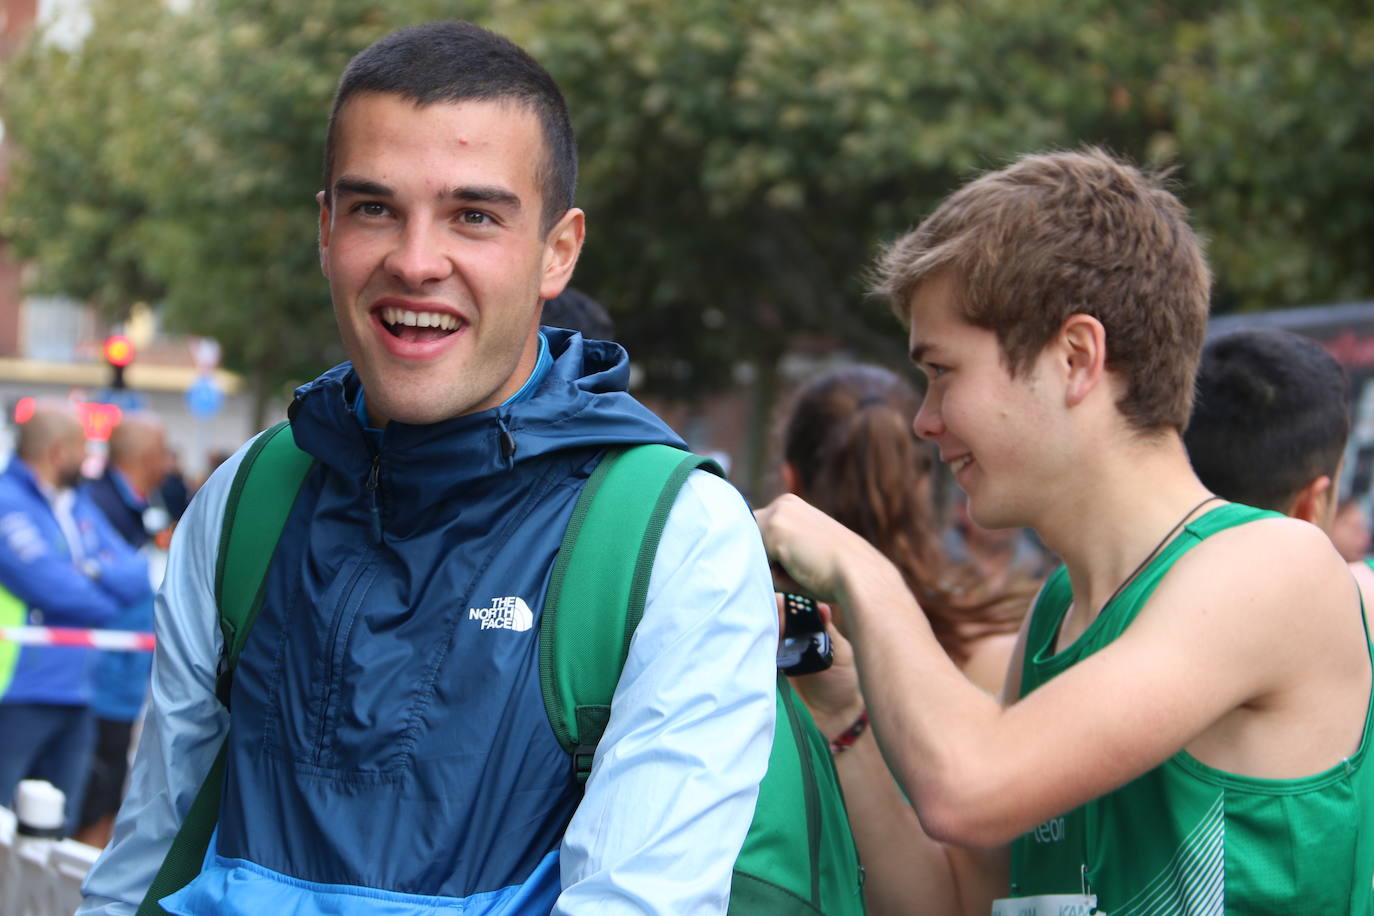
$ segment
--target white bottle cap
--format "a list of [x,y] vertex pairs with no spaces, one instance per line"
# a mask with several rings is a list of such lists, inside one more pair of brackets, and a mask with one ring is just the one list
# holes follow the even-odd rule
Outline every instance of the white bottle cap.
[[47,834],[52,831],[61,831],[65,821],[64,811],[66,799],[64,793],[47,781],[29,779],[20,782],[15,797],[15,809],[21,832],[32,834]]

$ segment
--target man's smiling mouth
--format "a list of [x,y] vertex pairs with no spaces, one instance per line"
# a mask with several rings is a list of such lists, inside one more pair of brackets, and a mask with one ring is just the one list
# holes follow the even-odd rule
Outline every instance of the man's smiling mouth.
[[379,317],[384,328],[393,336],[399,339],[411,342],[427,342],[443,338],[459,329],[463,322],[458,317],[444,312],[411,310],[398,307],[385,307],[379,311]]

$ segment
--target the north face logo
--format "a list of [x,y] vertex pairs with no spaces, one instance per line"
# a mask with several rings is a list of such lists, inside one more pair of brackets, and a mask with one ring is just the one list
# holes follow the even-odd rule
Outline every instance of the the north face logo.
[[515,596],[510,597],[496,597],[491,599],[491,606],[483,608],[469,608],[469,619],[481,621],[481,629],[500,628],[518,631],[528,631],[534,622],[532,612],[522,598]]

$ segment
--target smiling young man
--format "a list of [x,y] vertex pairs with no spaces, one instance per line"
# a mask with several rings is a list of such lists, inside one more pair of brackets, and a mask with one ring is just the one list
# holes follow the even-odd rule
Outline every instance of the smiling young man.
[[[915,429],[937,443],[981,526],[1031,526],[1066,565],[1049,579],[1023,629],[1000,703],[967,682],[940,649],[915,600],[890,564],[860,539],[796,498],[784,497],[758,514],[769,551],[806,589],[839,607],[855,649],[862,692],[833,683],[807,693],[823,729],[843,728],[867,702],[879,744],[860,738],[838,763],[878,912],[917,899],[970,913],[1016,913],[1369,913],[1374,875],[1374,772],[1368,759],[1371,661],[1355,585],[1321,531],[1302,522],[1221,501],[1198,482],[1182,444],[1207,315],[1209,274],[1183,207],[1157,180],[1097,150],[1030,156],[964,186],[883,256],[880,289],[909,324],[911,351],[930,384]],[[904,813],[883,761],[912,801]],[[870,856],[876,829],[885,831],[885,856]]]
[[319,256],[350,360],[299,389],[289,414],[295,443],[317,461],[294,504],[263,585],[262,606],[234,675],[229,716],[214,696],[221,646],[214,603],[215,566],[225,501],[243,452],[222,466],[200,492],[178,531],[159,610],[152,711],[114,840],[87,880],[85,913],[130,913],[145,893],[227,730],[228,759],[217,833],[199,876],[159,903],[169,913],[724,913],[732,874],[769,754],[775,704],[776,617],[762,543],[742,498],[720,478],[693,471],[668,514],[638,626],[584,794],[541,703],[538,619],[556,553],[580,490],[609,447],[681,441],[627,393],[627,357],[618,346],[539,326],[541,303],[564,288],[582,247],[584,214],[572,206],[576,150],[562,97],[549,75],[511,42],[464,22],[406,28],[360,53],[341,77],[328,134],[319,226]]

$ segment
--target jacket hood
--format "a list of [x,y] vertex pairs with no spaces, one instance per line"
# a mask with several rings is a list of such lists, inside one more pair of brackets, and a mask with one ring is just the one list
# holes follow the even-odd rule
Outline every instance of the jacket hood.
[[682,438],[628,393],[629,365],[627,353],[616,343],[585,339],[578,333],[556,328],[543,328],[554,363],[531,399],[423,426],[391,421],[383,433],[380,449],[374,449],[353,411],[361,381],[350,363],[340,364],[297,390],[289,412],[296,444],[322,463],[361,481],[369,474],[375,456],[382,471],[403,486],[407,480],[423,486],[466,486],[558,452],[657,442],[685,448]]

